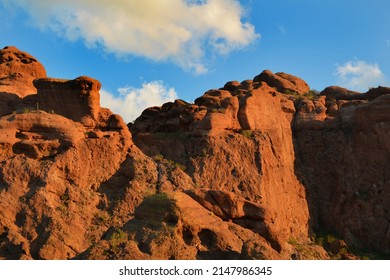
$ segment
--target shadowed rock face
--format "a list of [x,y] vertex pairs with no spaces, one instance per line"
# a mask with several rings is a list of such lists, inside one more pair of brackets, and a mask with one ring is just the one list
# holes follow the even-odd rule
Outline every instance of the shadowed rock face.
[[341,236],[352,246],[373,250],[388,254],[390,242],[389,219],[389,197],[388,188],[390,183],[387,171],[390,167],[389,155],[390,93],[390,88],[379,87],[362,94],[350,94],[345,89],[333,88],[322,91],[323,96],[316,101],[306,101],[300,105],[295,122],[294,133],[299,167],[306,181],[307,190],[313,225],[318,228],[327,229],[336,232]]
[[93,126],[95,121],[97,121],[99,117],[100,107],[100,96],[99,91],[101,87],[100,82],[92,78],[83,76],[85,77],[79,77],[73,80],[65,80],[45,78],[34,80],[34,84],[38,91],[37,96],[33,96],[33,100],[37,102],[38,106],[43,110],[49,110],[78,122],[81,122],[88,126]]
[[[305,259],[356,258],[350,251],[350,246],[387,254],[390,237],[388,226],[388,157],[389,88],[379,87],[362,94],[331,86],[319,94],[312,92],[304,81],[289,74],[264,71],[252,80],[227,82],[222,88],[207,91],[192,104],[179,100],[145,110],[133,124],[126,125],[121,117],[100,106],[99,81],[83,76],[70,81],[37,76],[33,83],[37,93],[25,96],[19,92],[0,94],[0,259]],[[337,236],[336,240],[326,238],[318,246],[311,238],[313,233],[330,232]],[[12,47],[9,51],[12,57],[21,51]],[[19,80],[8,85],[16,90]]]

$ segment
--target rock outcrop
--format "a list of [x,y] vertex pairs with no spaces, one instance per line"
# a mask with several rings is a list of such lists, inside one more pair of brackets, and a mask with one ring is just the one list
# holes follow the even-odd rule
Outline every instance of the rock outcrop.
[[[300,241],[308,238],[308,222],[309,216],[304,187],[294,173],[295,155],[291,128],[295,110],[293,100],[263,82],[251,82],[247,81],[243,83],[231,82],[221,89],[208,91],[193,104],[177,101],[165,104],[160,108],[147,109],[131,127],[136,145],[145,153],[152,157],[160,155],[184,166],[197,185],[208,189],[234,192],[236,196],[247,199],[261,206],[267,218],[247,223],[244,218],[237,221],[242,225],[249,227],[259,227],[277,252],[281,251],[285,244],[292,236]],[[281,205],[280,200],[286,202]]]
[[[389,167],[387,137],[387,124],[390,120],[390,109],[387,104],[390,94],[390,88],[383,87],[373,88],[365,93],[354,92],[340,87],[329,87],[319,93],[312,91],[302,83],[295,82],[301,90],[292,87],[287,81],[292,81],[292,76],[265,71],[252,80],[228,82],[223,88],[208,91],[193,104],[178,101],[147,109],[131,126],[135,143],[148,155],[160,154],[185,166],[197,185],[213,190],[231,191],[262,206],[268,217],[278,217],[282,229],[290,228],[290,232],[295,234],[291,216],[305,230],[305,221],[309,223],[310,231],[333,234],[345,240],[352,247],[388,255],[389,236],[386,185],[388,181],[385,170]],[[260,233],[276,248],[288,238],[295,235],[284,235],[282,231],[278,231],[278,222],[264,219],[261,225],[269,231]],[[205,207],[213,208],[218,202],[208,195],[199,201],[199,196],[194,197]],[[305,207],[310,207],[307,214]]]
[[298,94],[304,94],[309,92],[310,88],[307,83],[303,80],[297,77],[283,72],[274,74],[268,70],[264,70],[260,75],[256,76],[253,80],[255,82],[264,82],[270,86],[276,88],[280,92],[285,93],[290,92],[294,92]]
[[20,50],[13,46],[9,46],[0,50],[0,92],[4,92],[16,94],[20,97],[23,97],[27,95],[36,93],[36,89],[33,85],[33,80],[37,78],[42,78],[46,77],[46,71],[43,65],[35,58],[29,54]]
[[298,153],[298,165],[306,186],[312,221],[314,227],[332,231],[343,237],[348,244],[361,249],[372,250],[386,254],[390,254],[389,207],[388,187],[390,182],[387,173],[390,163],[388,156],[390,147],[388,143],[390,118],[390,88],[379,87],[362,94],[352,93],[344,89],[333,87],[324,90],[318,100],[306,101],[300,105],[294,126],[296,146]]
[[[12,66],[13,71],[31,74],[31,80],[23,82],[28,87],[35,86],[37,90],[31,91],[19,86],[20,80],[10,80],[0,97],[0,259],[327,259],[332,258],[359,259],[356,249],[371,252],[374,258],[390,252],[388,175],[389,157],[390,88],[379,87],[360,94],[338,87],[330,87],[319,93],[311,90],[302,79],[288,74],[264,71],[252,80],[227,82],[222,88],[207,91],[192,104],[181,100],[146,109],[134,123],[126,125],[120,116],[100,106],[100,84],[97,80],[83,76],[70,80],[53,79],[27,68]],[[39,69],[38,61],[22,60],[31,56],[14,48],[2,49],[11,58],[19,57],[19,61]]]

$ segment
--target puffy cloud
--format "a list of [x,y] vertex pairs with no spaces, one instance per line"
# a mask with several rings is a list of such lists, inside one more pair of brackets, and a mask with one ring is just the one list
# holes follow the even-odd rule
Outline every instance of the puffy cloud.
[[243,21],[245,11],[237,0],[114,0],[12,0],[12,3],[18,4],[28,12],[36,25],[43,29],[50,29],[60,36],[64,36],[69,40],[83,39],[89,47],[101,47],[110,52],[120,55],[132,55],[146,57],[157,61],[170,60],[185,69],[199,73],[207,71],[207,57],[213,54],[227,54],[234,50],[242,48],[252,43],[259,37],[253,25]]
[[344,64],[340,65],[336,65],[336,71],[335,73],[338,78],[341,85],[350,89],[361,91],[367,91],[369,87],[378,86],[378,85],[386,83],[386,78],[380,68],[378,64],[370,64],[364,61],[358,60],[352,60],[354,61],[349,61]]
[[167,88],[162,81],[151,81],[153,82],[143,83],[141,88],[127,87],[120,88],[117,90],[119,94],[114,94],[103,89],[100,91],[101,97],[101,106],[111,109],[115,113],[121,115],[126,122],[134,121],[142,112],[142,111],[148,107],[162,105],[163,103],[177,99],[177,94],[174,88]]

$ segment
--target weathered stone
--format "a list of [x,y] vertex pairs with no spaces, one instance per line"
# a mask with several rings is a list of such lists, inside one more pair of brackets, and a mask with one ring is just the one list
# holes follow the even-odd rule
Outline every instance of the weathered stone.
[[310,89],[306,82],[299,78],[289,74],[283,73],[279,73],[273,74],[270,70],[265,70],[260,74],[253,79],[253,83],[259,83],[264,82],[270,86],[276,88],[279,92],[284,93],[288,91],[294,92],[300,94],[307,93]]
[[27,95],[37,93],[36,89],[33,85],[33,80],[37,78],[42,78],[46,77],[46,72],[44,66],[35,58],[29,54],[18,49],[12,46],[8,46],[0,50],[0,92],[4,92],[16,94],[20,97],[23,97]]

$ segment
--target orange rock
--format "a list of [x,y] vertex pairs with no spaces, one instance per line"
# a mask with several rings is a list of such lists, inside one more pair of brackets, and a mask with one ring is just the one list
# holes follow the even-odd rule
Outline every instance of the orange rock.
[[331,86],[326,88],[321,92],[321,95],[325,95],[327,100],[335,99],[336,100],[354,100],[361,99],[363,95],[359,92],[349,90],[341,87],[335,86]]
[[[179,162],[191,162],[191,172],[196,184],[215,190],[228,191],[234,191],[234,198],[229,198],[233,201],[242,201],[245,197],[249,203],[260,203],[264,213],[265,221],[254,222],[252,218],[237,219],[241,226],[248,227],[261,234],[270,241],[275,249],[280,251],[291,234],[299,239],[308,237],[308,211],[303,186],[298,180],[293,170],[295,159],[293,141],[291,128],[295,111],[294,102],[265,83],[257,84],[253,90],[249,85],[247,90],[240,88],[239,83],[233,82],[225,86],[224,90],[210,90],[194,102],[198,109],[205,112],[204,117],[192,122],[186,129],[177,128],[174,133],[190,132],[193,138],[186,138],[184,143],[182,139],[173,133],[170,142],[155,138],[152,134],[166,131],[161,129],[168,112],[159,113],[153,109],[153,114],[143,115],[137,120],[132,127],[135,143],[149,156],[160,155]],[[232,208],[228,210],[218,210],[208,205],[226,219],[236,217]],[[200,146],[198,137],[203,138],[205,142]],[[199,155],[196,160],[185,155]],[[283,205],[279,203],[281,199],[289,202]],[[231,87],[232,93],[225,89]],[[149,125],[144,131],[145,123]],[[252,83],[245,81],[247,85]]]
[[299,78],[289,74],[283,73],[279,73],[273,74],[270,70],[265,70],[260,74],[253,79],[253,82],[258,83],[264,82],[271,87],[275,87],[279,92],[284,93],[287,91],[295,92],[301,94],[307,93],[310,89],[306,82]]
[[[101,87],[100,81],[87,77],[79,77],[73,80],[66,80],[47,78],[38,79],[34,80],[34,84],[38,91],[37,95],[30,103],[35,102],[39,109],[56,113],[78,122],[83,122],[89,126],[94,126],[94,122],[98,119],[98,115],[100,110],[100,95],[99,91]],[[27,99],[24,103],[28,103]]]
[[[146,109],[133,124],[126,125],[121,117],[100,106],[99,94],[100,82],[88,77],[64,80],[40,77],[34,81],[38,93],[25,96],[24,88],[18,91],[17,83],[7,85],[14,93],[1,92],[0,100],[0,259],[282,259],[328,259],[340,251],[341,258],[356,259],[348,248],[355,247],[389,254],[390,242],[388,230],[389,208],[388,179],[390,140],[389,88],[379,87],[362,94],[331,86],[318,95],[306,94],[309,88],[303,80],[288,74],[265,71],[251,80],[227,82],[223,88],[207,91],[192,104],[181,100]],[[10,48],[1,51],[11,63],[6,67],[39,75],[30,67],[40,65],[25,55],[17,56],[18,50]],[[329,242],[329,256],[320,245],[310,242],[310,231],[335,231],[346,242]],[[26,89],[32,85],[26,82]]]
[[22,97],[27,95],[37,93],[36,89],[33,85],[33,79],[40,78],[46,77],[46,72],[44,66],[28,53],[21,51],[15,47],[9,46],[0,50],[0,92],[12,93]]

